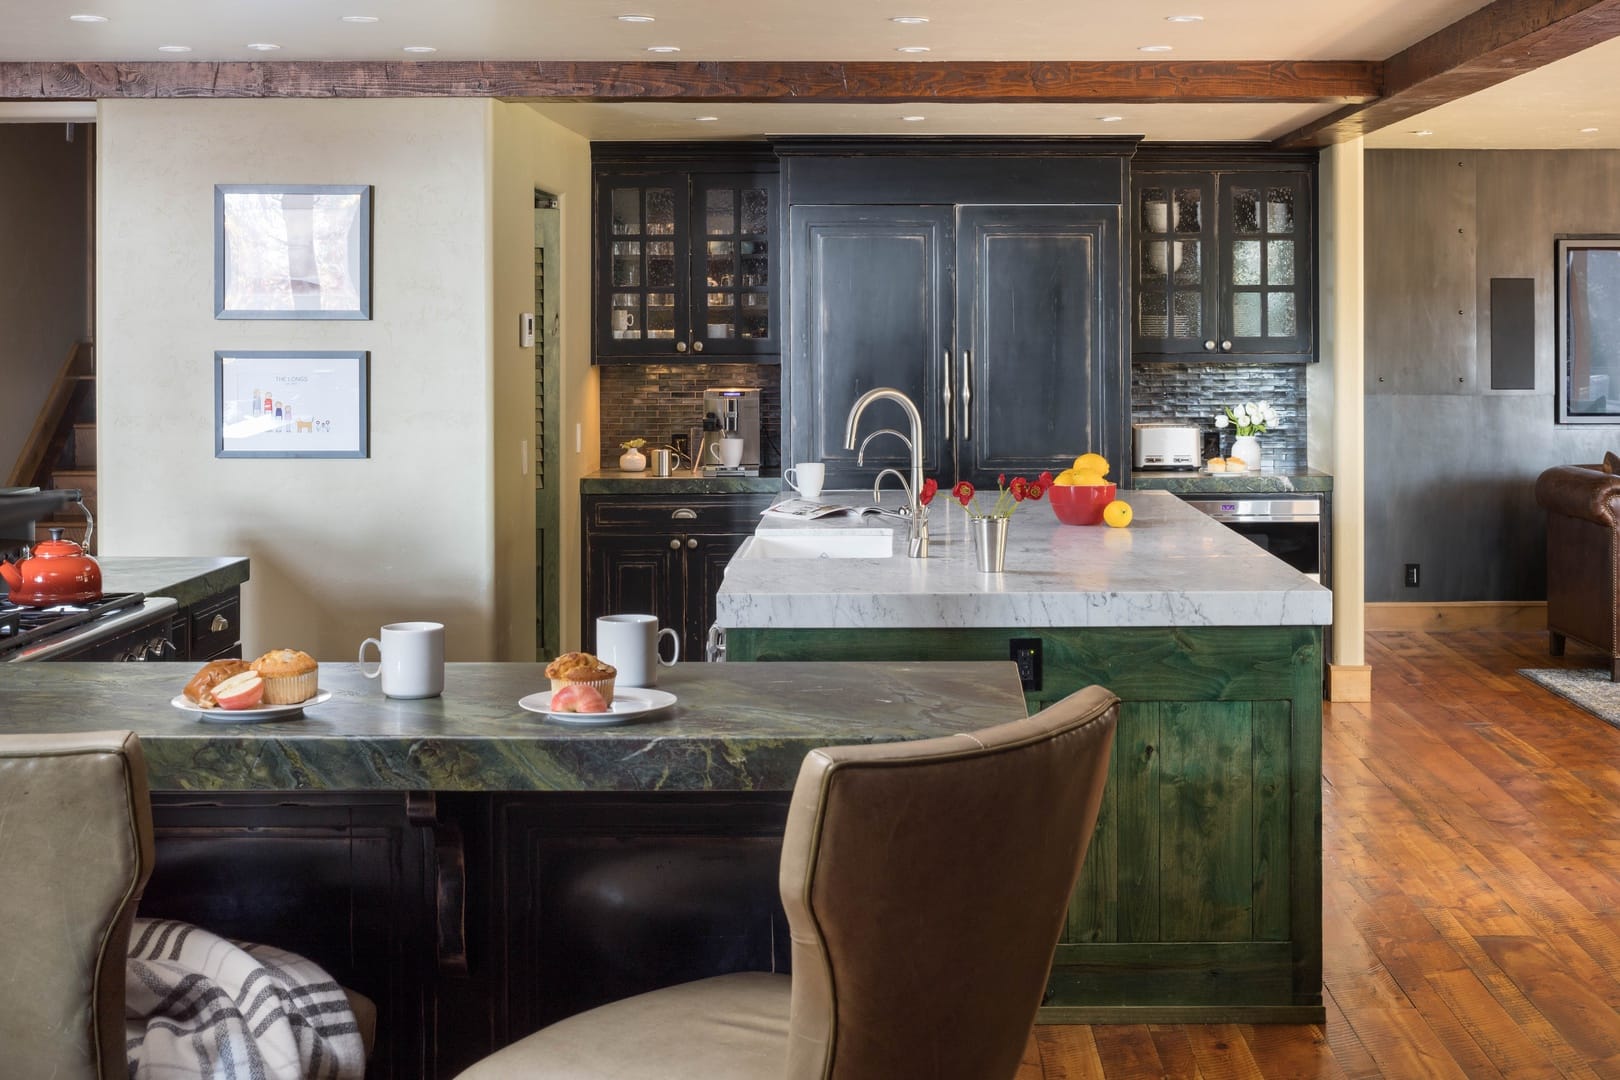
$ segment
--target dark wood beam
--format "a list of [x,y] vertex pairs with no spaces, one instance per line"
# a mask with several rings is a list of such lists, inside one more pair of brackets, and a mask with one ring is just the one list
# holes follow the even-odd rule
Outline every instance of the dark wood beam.
[[1278,147],[1324,146],[1370,133],[1600,44],[1620,34],[1620,0],[1496,0],[1384,61],[1384,94],[1376,100],[1339,109],[1276,140]]
[[0,63],[0,100],[81,100],[107,98],[361,98],[467,96],[549,101],[902,103],[916,101],[982,103],[1356,103],[1370,101],[1381,91],[1380,65],[1363,61],[990,62],[364,62]]

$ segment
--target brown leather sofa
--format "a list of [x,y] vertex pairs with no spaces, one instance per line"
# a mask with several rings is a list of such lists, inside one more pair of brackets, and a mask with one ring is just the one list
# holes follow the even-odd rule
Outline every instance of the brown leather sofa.
[[1535,485],[1536,502],[1547,511],[1547,611],[1550,655],[1563,656],[1566,638],[1574,638],[1608,654],[1612,678],[1620,682],[1620,459],[1610,452],[1602,465],[1557,466],[1542,472]]
[[1010,1080],[1017,1074],[1074,887],[1097,819],[1117,720],[1117,698],[1094,686],[1032,716],[970,734],[914,742],[821,749],[806,756],[791,800],[778,881],[791,936],[793,975],[742,972],[650,992],[573,1016],[507,1047],[462,1073],[462,1080],[572,1080],[655,1077],[665,1080],[900,1080]]

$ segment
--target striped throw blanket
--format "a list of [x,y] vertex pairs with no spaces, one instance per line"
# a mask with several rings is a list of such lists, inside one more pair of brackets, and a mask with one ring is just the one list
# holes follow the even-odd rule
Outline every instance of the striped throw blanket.
[[189,924],[166,920],[135,920],[126,970],[126,1040],[130,1080],[251,1077],[257,1080],[358,1080],[364,1076],[364,1053],[357,1025],[342,988],[325,971],[305,958],[264,945],[231,942]]

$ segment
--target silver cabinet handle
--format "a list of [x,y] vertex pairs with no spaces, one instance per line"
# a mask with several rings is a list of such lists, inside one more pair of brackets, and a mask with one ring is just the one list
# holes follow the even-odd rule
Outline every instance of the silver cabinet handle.
[[680,550],[681,542],[679,538],[674,538],[669,541],[669,546],[671,550]]
[[672,520],[696,520],[697,514],[695,510],[690,508],[678,508],[671,513]]
[[1213,352],[1216,347],[1216,342],[1212,340],[1206,340],[1203,347],[1206,351]]
[[210,624],[210,632],[220,632],[228,630],[230,626],[229,620],[221,614],[215,614]]
[[688,538],[686,542],[687,549],[696,549],[698,546],[698,541],[694,538]]
[[964,350],[964,374],[961,387],[960,396],[963,405],[961,428],[963,441],[971,441],[971,425],[972,373],[972,350]]
[[951,416],[953,409],[953,399],[951,377],[951,359],[949,350],[944,350],[943,355],[943,403],[944,407],[943,438],[948,441],[951,437]]
[[1229,340],[1223,340],[1221,343],[1221,350],[1227,352],[1231,352],[1233,348],[1233,342]]
[[680,353],[685,353],[687,350],[687,344],[684,342],[677,342],[675,346],[676,351]]
[[691,347],[694,352],[701,353],[704,347],[702,341],[694,341]]

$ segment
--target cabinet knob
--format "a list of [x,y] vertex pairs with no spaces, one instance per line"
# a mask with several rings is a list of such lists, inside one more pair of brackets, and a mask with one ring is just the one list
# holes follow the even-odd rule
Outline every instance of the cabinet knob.
[[686,542],[687,549],[696,549],[698,545],[698,541],[694,538],[688,538]]
[[691,346],[693,351],[699,353],[703,352],[703,343],[700,341],[694,341]]
[[674,538],[669,541],[669,546],[671,550],[680,550],[681,542],[679,538]]
[[676,351],[680,353],[685,353],[687,350],[687,344],[684,342],[676,342],[675,347]]
[[230,626],[229,620],[221,614],[215,614],[210,624],[210,632],[220,632],[228,630]]
[[1227,352],[1231,352],[1233,348],[1233,343],[1229,340],[1223,340],[1221,343],[1221,350]]
[[1216,348],[1216,342],[1212,340],[1206,340],[1203,346],[1206,351],[1213,352]]

